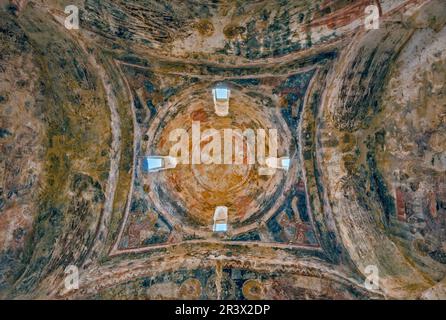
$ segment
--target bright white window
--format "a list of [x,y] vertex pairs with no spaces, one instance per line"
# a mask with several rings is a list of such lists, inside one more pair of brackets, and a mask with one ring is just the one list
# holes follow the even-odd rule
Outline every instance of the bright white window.
[[219,116],[227,116],[229,112],[229,110],[230,90],[228,88],[222,87],[215,87],[212,91],[215,113]]
[[215,208],[214,216],[214,220],[213,231],[216,232],[227,232],[228,209],[226,206],[219,206]]
[[221,100],[227,100],[229,97],[229,90],[226,88],[216,88],[214,92],[215,92],[216,99]]
[[226,232],[227,230],[227,224],[216,224],[214,229],[216,229],[213,231],[218,232]]
[[148,171],[150,171],[157,170],[162,168],[162,158],[156,157],[147,157],[146,159],[146,163]]
[[143,171],[146,172],[156,172],[174,168],[177,166],[177,160],[175,157],[167,156],[145,156],[143,162]]
[[288,158],[282,158],[281,161],[281,165],[283,169],[288,170],[290,165],[290,159]]

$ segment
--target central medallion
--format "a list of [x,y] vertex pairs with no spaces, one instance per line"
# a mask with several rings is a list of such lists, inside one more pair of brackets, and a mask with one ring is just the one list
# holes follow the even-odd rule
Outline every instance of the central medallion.
[[[162,190],[165,199],[172,199],[183,212],[186,223],[210,230],[213,220],[214,211],[217,206],[227,206],[229,215],[228,222],[232,229],[239,227],[252,216],[260,211],[264,202],[278,190],[277,186],[285,183],[286,172],[278,171],[270,175],[263,175],[261,169],[268,165],[266,160],[273,152],[273,156],[289,154],[287,135],[273,136],[278,141],[273,141],[271,131],[283,132],[283,121],[274,109],[260,106],[250,97],[237,90],[232,90],[228,113],[224,116],[216,113],[209,91],[197,92],[173,105],[163,118],[164,127],[155,123],[148,131],[149,136],[148,153],[175,156],[179,159],[177,168],[150,175],[146,180],[151,190]],[[177,213],[167,211],[158,192],[153,194],[153,200],[159,210],[174,218],[182,216]],[[211,150],[209,156],[211,160],[205,158],[205,150]],[[198,143],[192,140],[199,130]],[[185,136],[173,135],[172,132],[182,132]]]

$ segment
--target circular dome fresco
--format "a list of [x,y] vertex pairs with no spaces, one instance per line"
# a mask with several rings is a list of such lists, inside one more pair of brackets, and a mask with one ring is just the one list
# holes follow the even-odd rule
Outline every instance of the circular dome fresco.
[[[296,175],[285,170],[274,170],[274,174],[268,174],[266,159],[270,157],[292,157],[295,153],[290,132],[279,110],[270,106],[266,106],[256,99],[245,94],[234,86],[230,88],[229,111],[226,116],[219,116],[215,111],[212,96],[212,87],[195,89],[191,88],[179,95],[178,99],[159,115],[147,132],[149,138],[144,154],[173,155],[179,160],[176,168],[152,174],[146,177],[145,182],[147,188],[154,191],[148,193],[155,206],[167,219],[183,226],[186,225],[210,232],[216,207],[223,206],[227,207],[229,232],[255,222],[269,211],[280,197],[284,189]],[[175,148],[180,142],[183,149]],[[277,143],[277,154],[274,150]]]

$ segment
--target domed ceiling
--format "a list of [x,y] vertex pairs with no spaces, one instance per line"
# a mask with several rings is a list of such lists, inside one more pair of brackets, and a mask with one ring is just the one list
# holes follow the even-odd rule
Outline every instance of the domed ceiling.
[[[193,1],[131,1],[85,0],[61,1],[18,0],[0,2],[0,298],[103,299],[446,299],[446,4],[443,0]],[[77,286],[66,286],[75,269]],[[378,24],[368,25],[374,13]],[[79,25],[73,28],[78,9]]]

